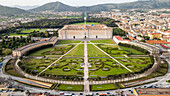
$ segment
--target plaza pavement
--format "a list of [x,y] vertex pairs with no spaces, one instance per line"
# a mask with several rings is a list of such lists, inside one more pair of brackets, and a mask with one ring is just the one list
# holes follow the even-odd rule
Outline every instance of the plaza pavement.
[[84,65],[85,63],[84,68],[84,93],[90,92],[89,91],[89,87],[88,74],[88,52],[87,45],[87,41],[84,41]]

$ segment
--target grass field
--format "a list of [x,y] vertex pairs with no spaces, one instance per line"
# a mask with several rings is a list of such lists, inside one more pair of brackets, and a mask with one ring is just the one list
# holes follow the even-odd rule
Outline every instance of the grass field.
[[58,41],[57,45],[64,44],[76,43],[80,43],[82,41],[72,40],[59,40],[59,43]]
[[[84,63],[84,59],[79,59],[81,58],[77,59],[71,59],[73,58],[69,59],[70,58],[66,59],[62,59],[60,60],[55,64],[53,65],[48,69],[44,72],[45,74],[60,75],[68,75],[66,76],[71,75],[79,75],[83,76],[84,74],[83,69],[82,71],[83,68],[79,65],[82,63]],[[63,70],[67,69],[66,70],[66,71]]]
[[20,34],[13,33],[9,34],[9,36],[28,36],[30,34]]
[[67,16],[67,18],[82,18],[82,16]]
[[72,57],[83,57],[84,55],[84,44],[81,44],[79,45],[69,53],[65,56],[68,57],[66,56]]
[[107,57],[103,52],[98,49],[93,45],[92,44],[88,44],[87,46],[88,50],[88,56],[91,57]]
[[134,72],[140,71],[140,70],[144,68],[148,65],[151,64],[151,61],[149,57],[147,58],[148,57],[145,57],[141,58],[123,58],[125,59],[121,58],[116,58],[117,60],[128,68],[132,70]]
[[23,64],[19,66],[21,67],[23,66],[27,69],[31,69],[31,70],[39,73],[40,72],[48,66],[56,60],[54,59],[37,59],[25,58],[27,59],[22,59],[21,62]]
[[[98,48],[99,47],[107,53],[114,57],[116,57],[117,54],[118,55],[146,55],[144,53],[131,48],[126,47],[122,47],[115,45],[109,45],[101,44],[97,44]],[[118,58],[119,56],[117,56]],[[123,57],[121,56],[119,57]]]
[[131,48],[125,47],[120,47],[121,49],[127,51],[127,52],[131,52],[133,56],[134,55],[146,55],[144,53]]
[[72,45],[61,45],[63,46],[59,46],[49,47],[44,49],[38,50],[34,52],[33,51],[30,55],[29,53],[29,56],[42,56],[55,55],[61,56],[62,55],[68,51],[72,48]]
[[[101,23],[92,22],[88,22],[85,24],[89,25],[93,24],[94,25],[99,24]],[[83,22],[81,23],[75,23],[71,25],[83,25],[85,23]]]
[[120,84],[123,83],[127,83],[137,81],[138,83],[139,80],[143,80],[150,79],[156,77],[162,76],[166,74],[168,71],[168,63],[166,62],[162,64],[161,63],[160,69],[159,69],[155,72],[154,72],[149,75],[145,77],[139,78],[137,79],[124,82],[117,83],[118,87],[119,85],[119,88],[123,89],[121,88],[125,88]]
[[106,39],[104,40],[93,40],[90,42],[95,43],[103,43],[110,44],[114,44],[113,40],[111,39]]
[[31,56],[44,56],[42,53],[53,50],[55,47],[51,47],[43,49],[42,49],[34,52],[28,55]]
[[[99,77],[97,76],[104,77],[110,75],[115,75],[124,73],[128,73],[129,71],[124,68],[124,67],[117,65],[117,63],[113,60],[110,58],[90,58],[89,61],[89,63],[93,64],[91,65],[93,66],[89,67],[89,76],[92,77]],[[109,70],[104,70],[107,69]]]
[[83,91],[83,85],[68,85],[60,84],[58,88],[58,90],[67,91]]
[[90,87],[91,91],[99,91],[112,90],[116,89],[118,88],[114,85],[116,84],[104,84],[100,85],[91,85]]
[[23,30],[19,33],[30,33],[35,31],[44,32],[45,32],[46,29],[25,29],[27,30]]

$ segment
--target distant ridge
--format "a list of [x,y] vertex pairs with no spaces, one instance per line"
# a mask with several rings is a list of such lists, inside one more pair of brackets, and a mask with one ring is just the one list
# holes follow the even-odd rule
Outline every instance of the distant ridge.
[[54,2],[48,3],[39,7],[29,10],[31,11],[37,12],[42,11],[52,10],[55,11],[72,11],[91,12],[108,11],[110,11],[112,9],[131,9],[135,8],[148,9],[153,9],[166,8],[170,8],[170,0],[138,0],[138,1],[126,3],[122,3],[116,4],[112,3],[106,4],[102,4],[91,6],[74,7],[72,6],[67,5],[60,2]]
[[27,10],[33,9],[39,7],[39,5],[29,6],[22,6],[18,5],[14,5],[9,7],[15,7],[20,9]]
[[[23,10],[23,9],[27,9],[29,7],[29,8],[31,7],[35,7],[37,6],[25,6],[26,7],[24,8],[24,6],[23,6],[14,6],[19,8],[16,8],[10,7],[0,5],[0,15],[17,15],[24,14],[32,12],[36,12],[45,11],[51,10],[56,12],[63,11],[69,11],[86,12],[96,12],[105,11],[109,11],[113,9],[131,9],[135,8],[146,9],[155,9],[166,8],[170,9],[170,0],[140,0],[133,2],[125,3],[113,4],[115,3],[102,4],[91,6],[86,6],[76,7],[67,5],[60,2],[54,2],[48,3],[33,9],[27,10],[29,11]],[[20,9],[21,7],[23,8],[21,9]]]
[[31,13],[29,12],[18,8],[14,8],[0,5],[0,15],[13,15],[20,14]]

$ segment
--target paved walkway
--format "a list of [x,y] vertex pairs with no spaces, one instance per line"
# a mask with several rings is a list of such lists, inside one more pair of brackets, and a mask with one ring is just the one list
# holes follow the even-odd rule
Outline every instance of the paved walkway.
[[154,83],[153,85],[156,84],[162,84],[163,87],[164,85],[164,87],[168,85],[168,84],[170,84],[165,81],[170,80],[170,60],[166,59],[166,60],[168,64],[168,72],[166,73],[167,74],[162,77],[164,78],[160,78],[159,81]]
[[93,43],[89,41],[92,45],[93,45],[98,49],[108,56],[119,64],[128,70],[128,71],[132,72],[134,71],[132,71],[124,65],[122,64],[117,60],[108,54],[104,51],[98,47]]
[[60,57],[55,61],[46,68],[39,73],[38,75],[39,75],[45,71],[58,61],[61,59],[70,52],[74,49],[80,44],[81,44],[81,42],[79,43],[66,53]]
[[89,91],[89,87],[88,74],[88,56],[87,45],[87,41],[84,41],[84,64],[85,62],[84,69],[84,93],[90,92]]

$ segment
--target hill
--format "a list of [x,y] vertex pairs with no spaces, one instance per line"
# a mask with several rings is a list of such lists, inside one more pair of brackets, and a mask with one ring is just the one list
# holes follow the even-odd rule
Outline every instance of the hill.
[[28,13],[30,12],[17,8],[8,7],[0,5],[0,15],[10,15],[23,14]]
[[64,4],[60,2],[50,2],[52,3],[48,3],[44,5],[34,9],[31,9],[31,11],[44,11],[48,10],[61,11],[75,11],[76,9],[76,7],[74,7]]
[[56,2],[48,3],[37,8],[29,10],[31,11],[35,11],[36,12],[49,10],[58,11],[72,11],[91,12],[107,11],[108,11],[112,9],[131,9],[135,8],[148,9],[170,8],[170,1],[168,0],[140,0],[138,1],[126,3],[112,4],[113,3],[107,4],[102,4],[91,6],[89,6],[75,7],[67,5],[60,2]]
[[20,9],[27,10],[33,9],[39,7],[39,5],[27,6],[14,5],[9,7],[15,7]]

